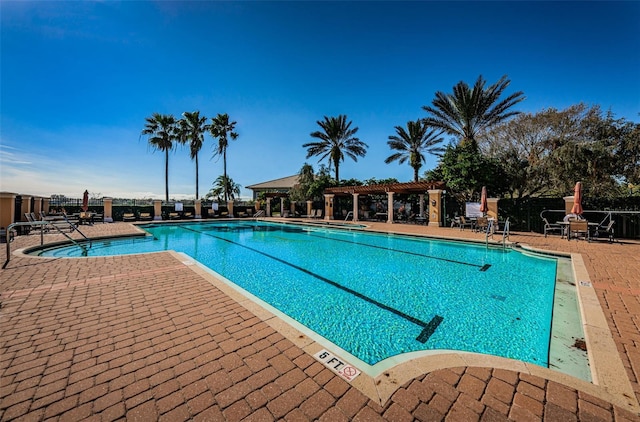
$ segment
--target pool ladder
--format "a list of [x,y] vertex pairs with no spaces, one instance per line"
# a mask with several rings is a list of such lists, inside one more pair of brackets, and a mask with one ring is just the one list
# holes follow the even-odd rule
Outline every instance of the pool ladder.
[[[488,245],[489,235],[493,240],[493,234],[495,233],[495,229],[494,224],[496,224],[494,220],[489,220],[486,230],[485,235],[485,241],[487,249]],[[508,217],[504,224],[502,235],[502,245],[504,250],[506,247],[506,241],[509,237],[510,225],[509,219]]]
[[[44,237],[43,237],[45,229],[54,229],[71,241],[75,245],[81,248],[86,255],[87,249],[85,245],[78,242],[60,229],[59,224],[62,220],[58,221],[55,225],[53,221],[39,220],[36,221],[24,222],[18,222],[10,224],[6,230],[6,260],[2,267],[4,269],[10,261],[11,252],[10,249],[12,238],[11,234],[14,227],[27,226],[32,228],[40,226],[40,245],[42,246],[44,242]],[[77,226],[76,226],[65,217],[64,218],[64,222],[66,222],[72,230],[78,232],[85,240],[89,242],[89,249],[92,245],[91,240],[82,233]]]

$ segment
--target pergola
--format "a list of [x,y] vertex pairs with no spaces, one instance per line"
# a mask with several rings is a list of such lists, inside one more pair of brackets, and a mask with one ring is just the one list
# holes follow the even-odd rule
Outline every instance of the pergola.
[[445,188],[445,183],[440,181],[431,181],[429,182],[414,182],[385,184],[361,186],[345,186],[328,188],[324,190],[325,202],[325,216],[329,216],[333,215],[333,201],[335,196],[346,196],[351,195],[353,198],[353,209],[352,213],[354,222],[358,220],[358,197],[361,195],[387,195],[388,201],[386,213],[382,213],[386,218],[388,223],[394,222],[393,211],[394,194],[415,194],[419,195],[420,211],[419,217],[424,218],[424,195],[429,194],[430,202],[429,216],[431,216],[429,224],[440,225],[440,206],[442,199],[442,193]]

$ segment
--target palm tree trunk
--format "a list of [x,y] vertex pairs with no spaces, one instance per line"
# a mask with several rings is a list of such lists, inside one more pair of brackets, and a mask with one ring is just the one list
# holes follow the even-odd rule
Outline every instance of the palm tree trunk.
[[199,198],[199,172],[198,161],[198,157],[197,152],[195,156],[196,176],[196,182],[195,186],[196,190],[195,195],[195,200],[197,201]]
[[228,202],[229,198],[228,193],[228,187],[227,172],[226,151],[226,147],[223,151],[223,166],[224,184],[224,188],[225,202]]
[[419,182],[419,167],[414,167],[414,182]]
[[169,167],[168,163],[169,159],[169,151],[167,148],[165,151],[165,201],[168,202],[169,200],[168,176],[169,171]]
[[339,175],[339,161],[337,160],[334,161],[336,177],[336,181],[339,185],[340,180]]

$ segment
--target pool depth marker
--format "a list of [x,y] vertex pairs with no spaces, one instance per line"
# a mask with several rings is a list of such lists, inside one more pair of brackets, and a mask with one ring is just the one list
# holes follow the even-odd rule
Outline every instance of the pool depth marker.
[[304,268],[274,256],[261,251],[225,238],[208,233],[201,232],[187,227],[182,227],[182,229],[206,235],[249,250],[294,268],[331,285],[380,308],[388,311],[402,318],[419,326],[423,327],[423,329],[416,339],[418,341],[422,343],[426,343],[435,330],[436,330],[442,321],[443,317],[436,315],[427,323],[389,306],[375,300],[358,292],[320,275],[312,272]]

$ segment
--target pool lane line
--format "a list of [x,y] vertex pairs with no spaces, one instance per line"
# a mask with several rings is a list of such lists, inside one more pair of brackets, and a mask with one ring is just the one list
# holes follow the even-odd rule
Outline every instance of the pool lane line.
[[279,262],[296,269],[346,292],[380,308],[386,310],[411,322],[423,328],[416,340],[422,343],[426,342],[437,328],[442,321],[443,317],[436,315],[427,323],[409,315],[401,311],[384,304],[347,287],[343,286],[336,282],[304,268],[277,257],[234,241],[208,233],[201,232],[187,227],[182,227],[182,229],[206,235],[249,250]]
[[373,245],[342,239],[329,238],[321,236],[310,234],[311,236],[327,240],[331,240],[341,242],[374,248],[384,250],[405,254],[426,258],[430,259],[439,260],[451,263],[470,266],[479,268],[481,271],[485,271],[492,266],[489,264],[480,265],[467,262],[454,260],[450,259],[427,255],[415,252],[392,249],[383,246]]

